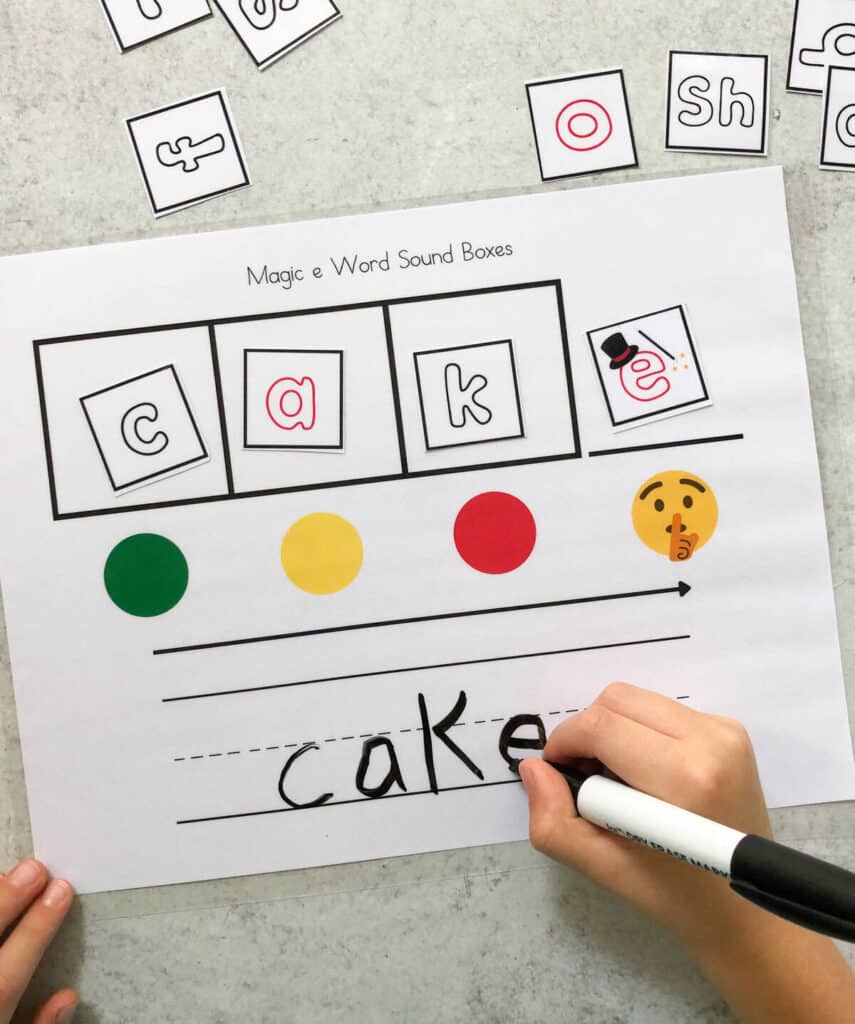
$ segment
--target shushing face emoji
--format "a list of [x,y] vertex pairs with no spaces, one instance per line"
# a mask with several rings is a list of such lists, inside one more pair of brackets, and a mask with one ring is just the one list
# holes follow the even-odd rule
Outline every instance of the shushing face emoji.
[[709,485],[698,477],[682,470],[671,470],[653,476],[643,484],[634,499],[632,507],[633,525],[640,539],[650,548],[676,562],[687,560],[712,537],[717,524],[718,514],[717,501]]

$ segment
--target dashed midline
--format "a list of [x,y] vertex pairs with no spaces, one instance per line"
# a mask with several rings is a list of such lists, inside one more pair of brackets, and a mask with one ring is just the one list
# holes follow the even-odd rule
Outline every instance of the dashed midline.
[[[255,753],[288,749],[295,749],[300,745],[294,742],[268,746],[249,748],[245,751],[238,750],[174,757],[172,762],[182,762],[190,760],[202,760],[208,758],[218,758],[224,756],[233,756],[245,753]],[[371,738],[377,736],[390,736],[394,734],[405,734],[423,731],[422,727],[410,727],[391,731],[377,731],[377,732],[326,738],[322,742],[326,744]],[[507,721],[510,716],[492,718],[453,723],[452,727],[464,727],[468,725],[492,724]],[[577,708],[549,711],[543,717],[551,717],[576,713],[583,709]],[[674,698],[679,701],[689,700],[688,694]],[[304,741],[303,745],[317,741]]]
[[[321,741],[325,744],[371,738],[375,736],[387,737],[396,734],[407,734],[423,731],[422,727],[410,727],[391,731],[380,731],[369,733],[326,738]],[[225,752],[228,757],[244,753],[254,753],[284,749],[295,748],[299,745],[295,743],[287,743],[278,745],[270,745],[263,748],[259,747],[249,748],[245,751],[235,750]],[[492,724],[507,721],[509,716],[486,719],[481,719],[470,722],[461,722],[453,723],[452,727],[463,727],[470,725]],[[174,762],[212,758],[224,756],[222,752],[214,753],[175,757]],[[574,708],[556,712],[549,712],[550,715],[574,713],[580,709]]]

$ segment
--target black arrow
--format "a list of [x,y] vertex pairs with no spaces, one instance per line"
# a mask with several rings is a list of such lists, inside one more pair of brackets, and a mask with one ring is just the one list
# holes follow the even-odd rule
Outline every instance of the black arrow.
[[320,628],[284,633],[211,642],[153,650],[154,656],[237,646],[279,640],[286,640],[334,633],[435,621],[548,608],[676,593],[683,598],[692,588],[686,583],[680,580],[676,586],[630,592],[582,597],[516,605],[454,612]]

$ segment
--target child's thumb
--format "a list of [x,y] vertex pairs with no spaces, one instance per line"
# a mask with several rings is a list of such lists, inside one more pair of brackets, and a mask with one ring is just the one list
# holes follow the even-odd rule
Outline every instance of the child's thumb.
[[529,834],[532,845],[539,851],[601,882],[622,853],[613,836],[578,816],[573,798],[565,779],[547,763],[536,758],[529,758],[521,762],[519,772],[529,798]]
[[568,786],[560,774],[547,763],[536,758],[527,758],[520,763],[519,771],[529,799],[529,833],[531,843],[537,850],[566,863],[572,863],[570,830],[578,819],[574,801]]

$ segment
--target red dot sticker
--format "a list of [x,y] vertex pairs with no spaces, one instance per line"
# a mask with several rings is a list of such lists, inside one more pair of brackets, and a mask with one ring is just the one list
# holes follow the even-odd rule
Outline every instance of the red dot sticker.
[[521,500],[510,494],[502,492],[485,492],[470,499],[460,510],[454,523],[454,541],[461,558],[476,571],[491,574],[503,574],[519,568],[530,556],[536,542],[536,524],[531,511]]

